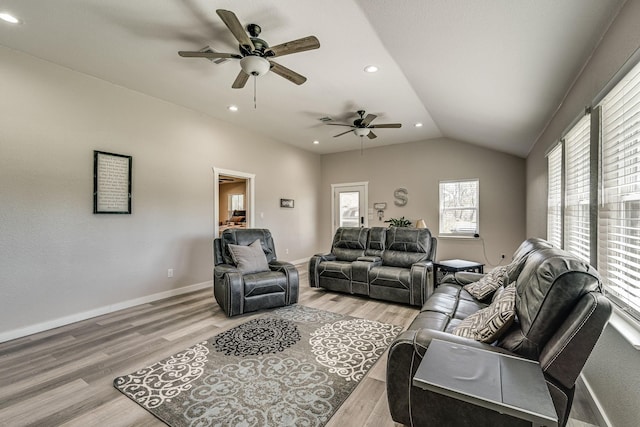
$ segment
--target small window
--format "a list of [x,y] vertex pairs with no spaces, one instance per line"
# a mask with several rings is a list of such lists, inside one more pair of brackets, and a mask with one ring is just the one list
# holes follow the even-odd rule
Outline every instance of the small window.
[[439,226],[439,234],[442,236],[451,236],[470,237],[479,233],[478,219],[479,201],[479,179],[472,179],[470,180],[444,181],[439,182],[440,217]]
[[228,207],[229,209],[228,214],[230,219],[233,215],[233,211],[243,210],[245,209],[244,204],[244,194],[230,194],[228,197]]

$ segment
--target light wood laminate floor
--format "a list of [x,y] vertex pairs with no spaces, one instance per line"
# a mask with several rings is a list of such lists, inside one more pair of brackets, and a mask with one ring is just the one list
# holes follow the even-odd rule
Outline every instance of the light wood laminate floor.
[[[111,383],[116,376],[127,374],[151,364],[263,313],[227,318],[215,302],[210,289],[190,293],[134,307],[0,344],[0,426],[160,426],[164,424],[114,388]],[[388,410],[385,386],[386,353],[371,370],[330,421],[328,426],[400,426],[391,420]],[[301,275],[299,304],[406,327],[418,312],[417,308],[309,288],[305,273]],[[591,426],[595,419],[578,391],[569,427]]]

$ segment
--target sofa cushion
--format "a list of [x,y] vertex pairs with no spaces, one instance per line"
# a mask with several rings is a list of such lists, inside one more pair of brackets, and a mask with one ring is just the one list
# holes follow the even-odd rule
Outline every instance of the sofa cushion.
[[452,334],[473,339],[480,342],[491,343],[500,337],[509,327],[513,322],[515,318],[515,303],[516,293],[515,283],[506,287],[499,297],[487,307],[469,316],[463,320],[453,329]]
[[323,261],[318,268],[318,273],[320,277],[327,278],[332,278],[344,280],[351,280],[352,274],[352,263],[345,261],[335,261],[329,260],[327,261]]
[[417,262],[427,260],[431,249],[431,234],[429,229],[403,228],[392,227],[386,231],[385,249],[382,255],[383,265],[395,267],[409,268],[413,264]]
[[236,267],[244,274],[256,273],[260,272],[269,271],[269,266],[261,245],[259,238],[249,245],[248,246],[228,244],[228,247]]
[[411,281],[410,280],[410,276],[411,270],[406,268],[382,266],[375,266],[369,271],[368,278],[370,285],[381,286],[404,289],[409,289]]
[[538,238],[529,238],[522,243],[514,253],[511,263],[507,267],[507,274],[509,278],[509,283],[516,281],[523,269],[529,255],[536,251],[544,249],[549,249],[553,247],[550,243],[545,240]]
[[337,260],[351,262],[357,260],[357,258],[364,255],[366,247],[369,232],[369,228],[342,227],[335,232],[331,253],[335,255]]
[[479,300],[483,300],[491,295],[499,288],[504,285],[507,278],[507,266],[501,266],[495,268],[481,278],[477,281],[464,286],[464,289]]
[[550,338],[567,318],[580,299],[587,293],[601,290],[599,275],[589,264],[560,249],[553,248],[541,250],[531,253],[516,283],[516,311],[518,322],[500,341],[498,345],[527,358],[536,359]]
[[261,295],[271,294],[279,292],[285,292],[287,285],[287,278],[282,272],[271,271],[263,272],[243,275],[244,285],[244,297],[251,297]]

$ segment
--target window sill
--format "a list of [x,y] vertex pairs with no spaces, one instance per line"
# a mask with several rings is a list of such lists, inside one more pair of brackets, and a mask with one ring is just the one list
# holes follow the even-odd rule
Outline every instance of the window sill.
[[614,306],[613,312],[609,321],[610,325],[620,333],[636,350],[640,350],[640,326],[635,320],[631,319],[628,315],[621,311],[618,307]]
[[438,235],[439,240],[440,239],[445,239],[466,240],[480,240],[480,238],[479,237],[475,237],[472,235]]

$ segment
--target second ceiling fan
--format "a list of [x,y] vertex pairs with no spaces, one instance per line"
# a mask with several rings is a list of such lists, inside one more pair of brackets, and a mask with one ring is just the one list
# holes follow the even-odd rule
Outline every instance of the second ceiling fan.
[[371,123],[377,116],[373,114],[367,114],[365,118],[365,110],[360,110],[356,112],[360,117],[354,121],[352,125],[336,123],[327,123],[328,125],[349,127],[352,129],[333,136],[338,137],[351,132],[360,137],[366,136],[370,139],[376,138],[377,136],[371,129],[390,128],[401,128],[401,123],[393,123],[372,125]]
[[231,88],[243,88],[251,75],[257,77],[270,71],[298,85],[304,84],[307,78],[271,60],[273,58],[319,48],[320,44],[316,36],[309,36],[270,47],[268,43],[258,37],[261,31],[261,27],[255,24],[248,24],[246,32],[235,14],[227,10],[219,9],[215,11],[239,43],[239,53],[223,53],[207,51],[178,51],[180,57],[192,57],[214,59],[240,59],[241,69]]

